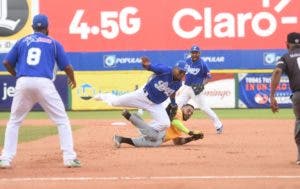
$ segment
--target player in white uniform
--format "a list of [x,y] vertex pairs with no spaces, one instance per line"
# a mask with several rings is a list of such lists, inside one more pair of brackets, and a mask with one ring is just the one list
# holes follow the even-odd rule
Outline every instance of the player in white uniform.
[[4,146],[0,160],[0,168],[10,168],[12,160],[16,154],[17,148],[19,127],[26,116],[35,104],[39,103],[46,112],[52,121],[57,125],[60,141],[60,145],[63,155],[64,165],[67,167],[79,167],[80,163],[77,159],[77,155],[73,148],[73,142],[72,133],[68,116],[67,116],[64,105],[53,83],[55,64],[61,69],[65,71],[68,77],[71,88],[75,88],[76,84],[72,67],[69,63],[62,45],[57,41],[48,36],[48,17],[42,14],[38,14],[33,19],[33,26],[34,34],[29,35],[19,40],[6,56],[3,63],[9,73],[17,78],[15,94],[13,98],[10,117],[6,128]]
[[216,114],[206,103],[204,95],[201,93],[204,89],[204,85],[208,83],[208,81],[211,77],[211,75],[207,64],[200,59],[200,48],[197,46],[192,46],[190,51],[191,57],[186,60],[187,71],[186,76],[185,83],[179,91],[176,97],[176,101],[180,107],[187,103],[192,98],[202,111],[206,113],[213,122],[216,130],[217,134],[221,134],[223,131],[223,126],[221,122]]
[[120,96],[116,96],[110,93],[103,94],[101,93],[94,97],[95,100],[101,100],[113,106],[122,106],[138,108],[143,109],[147,111],[152,115],[153,121],[149,124],[145,123],[141,118],[135,116],[123,115],[134,124],[140,130],[143,135],[140,137],[133,139],[133,142],[135,146],[151,147],[158,146],[163,142],[163,138],[165,135],[166,128],[170,127],[170,121],[167,113],[162,103],[168,98],[170,97],[172,105],[172,108],[177,110],[177,106],[175,102],[175,95],[176,91],[180,88],[182,84],[182,80],[185,75],[185,61],[180,62],[172,68],[167,67],[163,65],[155,65],[151,64],[148,58],[142,56],[142,66],[146,69],[155,73],[151,80],[142,88],[132,92]]

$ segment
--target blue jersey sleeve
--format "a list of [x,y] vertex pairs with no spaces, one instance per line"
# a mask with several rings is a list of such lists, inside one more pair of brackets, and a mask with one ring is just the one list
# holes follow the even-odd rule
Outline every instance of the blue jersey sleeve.
[[206,74],[206,78],[211,78],[212,77],[210,71],[210,70],[207,65],[206,62],[203,67],[204,71]]
[[18,55],[19,41],[18,41],[8,53],[4,59],[5,61],[6,59],[13,68],[15,67],[18,60]]
[[160,74],[170,71],[170,68],[167,67],[161,64],[157,64],[157,65],[150,64],[149,69],[149,70],[154,72],[156,74]]
[[60,70],[64,70],[66,66],[68,66],[70,64],[68,60],[67,56],[62,45],[59,42],[55,41],[56,49],[56,58],[57,64]]

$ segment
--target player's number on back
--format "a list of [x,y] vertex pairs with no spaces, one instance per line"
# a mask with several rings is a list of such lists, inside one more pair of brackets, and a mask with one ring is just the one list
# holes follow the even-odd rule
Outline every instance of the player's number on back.
[[27,64],[30,65],[34,66],[35,65],[39,64],[41,55],[41,49],[39,48],[31,48],[28,50],[27,59]]

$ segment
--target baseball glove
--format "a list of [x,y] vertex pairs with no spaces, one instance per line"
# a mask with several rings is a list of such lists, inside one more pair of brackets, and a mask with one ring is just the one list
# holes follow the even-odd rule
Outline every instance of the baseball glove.
[[190,131],[188,134],[194,139],[192,140],[196,140],[203,139],[204,138],[204,134],[202,132],[198,131]]
[[197,95],[201,93],[204,89],[204,84],[194,84],[196,85],[191,85],[191,86],[193,90],[195,95]]
[[166,111],[171,121],[172,121],[175,116],[176,116],[178,107],[177,104],[171,104],[171,103],[166,107]]

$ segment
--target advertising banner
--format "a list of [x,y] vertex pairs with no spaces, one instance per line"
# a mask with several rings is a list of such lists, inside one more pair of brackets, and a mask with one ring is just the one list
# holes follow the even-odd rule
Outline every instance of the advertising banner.
[[[151,1],[141,0],[120,1],[114,0],[108,2],[103,0],[97,1],[90,0],[82,1],[75,1],[67,0],[63,1],[43,0],[40,4],[40,11],[49,15],[51,21],[51,35],[62,42],[70,53],[71,62],[77,70],[130,70],[136,68],[137,58],[143,55],[147,55],[156,62],[170,65],[179,60],[184,58],[187,51],[193,44],[199,45],[203,50],[203,57],[211,69],[272,69],[276,60],[284,53],[286,34],[292,31],[298,31],[300,25],[299,21],[300,13],[296,7],[300,7],[300,1],[294,0],[250,0],[238,1],[226,0],[222,1],[176,0],[171,3],[167,0],[162,0],[155,3]],[[107,60],[111,61],[111,66],[106,67]],[[58,12],[63,12],[63,20]]]
[[15,85],[16,81],[15,77],[9,76],[0,75],[0,109],[3,110],[10,110],[11,105],[13,96],[15,91]]
[[[202,48],[202,58],[212,70],[272,69],[279,57],[285,53],[285,47],[286,35],[292,31],[299,31],[300,25],[299,0],[247,0],[239,1],[225,0],[221,1],[201,0],[175,0],[171,2],[167,0],[154,1],[140,0],[129,0],[125,1],[113,0],[85,0],[78,1],[66,0],[62,1],[54,0],[1,0],[0,21],[0,45],[2,42],[0,53],[0,59],[3,59],[5,51],[10,48],[12,43],[7,44],[7,40],[16,40],[29,32],[31,23],[31,16],[35,11],[23,11],[27,10],[36,10],[49,16],[50,35],[62,43],[68,53],[69,59],[76,70],[81,71],[116,70],[142,70],[138,65],[140,57],[145,55],[150,57],[153,62],[171,65],[178,61],[185,58],[190,47],[195,44]],[[26,20],[25,25],[21,27],[21,20]],[[20,9],[24,16],[15,13]],[[7,29],[7,24],[17,27]],[[0,64],[0,71],[5,70]]]
[[40,12],[46,13],[50,17],[52,30],[50,31],[51,35],[66,44],[66,50],[73,52],[121,51],[162,50],[183,50],[195,43],[200,45],[207,50],[252,49],[281,49],[286,47],[284,43],[287,33],[299,30],[300,5],[300,1],[296,0],[246,0],[240,1],[224,0],[220,1],[202,0],[173,0],[171,4],[169,0],[150,1],[144,0],[131,0],[127,1],[111,0],[97,0],[99,1],[89,0],[80,1],[68,0],[61,1],[55,0],[40,0]]
[[[214,108],[235,108],[235,83],[234,74],[213,74],[212,76],[213,78],[205,85],[205,89],[202,93],[204,97],[206,103],[209,107]],[[191,99],[188,103],[192,104],[195,108],[201,108],[192,100]],[[180,89],[177,94],[177,95],[181,93]],[[169,101],[164,103],[167,105]]]
[[[82,71],[90,71],[109,70],[107,71],[116,70],[143,70],[140,58],[142,56],[148,56],[154,64],[164,64],[169,66],[173,66],[180,60],[184,60],[188,54],[187,50],[185,51],[156,51],[112,52],[86,53],[68,53],[70,62],[73,66],[75,70]],[[273,69],[277,60],[287,51],[285,50],[256,50],[238,51],[220,50],[210,51],[203,50],[200,58],[208,65],[211,70],[227,70],[250,69],[254,70],[259,69]],[[1,63],[0,66],[0,70],[4,71],[5,69]],[[4,58],[0,56],[0,61]]]
[[[269,98],[270,90],[271,78],[271,74],[238,74],[239,82],[239,108],[269,108],[270,106]],[[291,92],[289,85],[289,81],[287,76],[282,76],[276,93],[275,92],[275,97],[278,103],[279,107],[291,107],[291,102],[290,98]]]
[[[84,56],[80,53],[70,53],[69,57],[73,66],[77,70],[87,71],[108,70],[142,70],[140,56],[148,56],[153,63],[165,64],[172,67],[177,61],[185,59],[189,54],[187,49],[183,51],[156,51],[112,52],[86,53]],[[219,50],[203,50],[201,54],[201,58],[203,62],[206,62],[210,69],[214,70],[227,69],[273,69],[277,60],[287,51],[285,50],[253,50],[241,51]]]
[[[0,110],[10,110],[11,105],[15,90],[16,78],[8,75],[0,75]],[[69,109],[68,100],[68,96],[67,77],[64,75],[57,75],[55,82],[54,81],[55,86],[59,93],[62,99],[66,109]],[[33,109],[36,110],[41,110],[41,108],[39,105],[35,105]]]
[[[111,93],[117,96],[136,90],[138,88],[143,87],[152,73],[147,71],[120,71],[104,72],[76,72],[77,88],[74,90],[72,90],[72,110],[92,110],[115,109],[122,109],[125,107],[112,107],[101,101],[96,101],[91,98],[99,92],[104,93]],[[213,108],[235,108],[235,87],[234,74],[213,74],[213,79],[205,86],[205,90],[203,91],[204,97],[208,105]],[[194,101],[188,102],[192,104],[197,108],[199,108]],[[168,100],[166,100],[165,104],[168,105]]]
[[104,93],[111,93],[118,96],[135,90],[143,86],[147,81],[152,72],[146,71],[102,71],[100,72],[78,72],[75,74],[77,83],[77,88],[72,91],[72,110],[90,110],[113,109],[122,109],[122,107],[113,107],[108,105],[101,101],[96,101],[91,98],[99,92]]
[[212,108],[235,108],[235,83],[234,74],[212,74],[213,78],[212,79],[205,87],[203,94],[208,105]]

